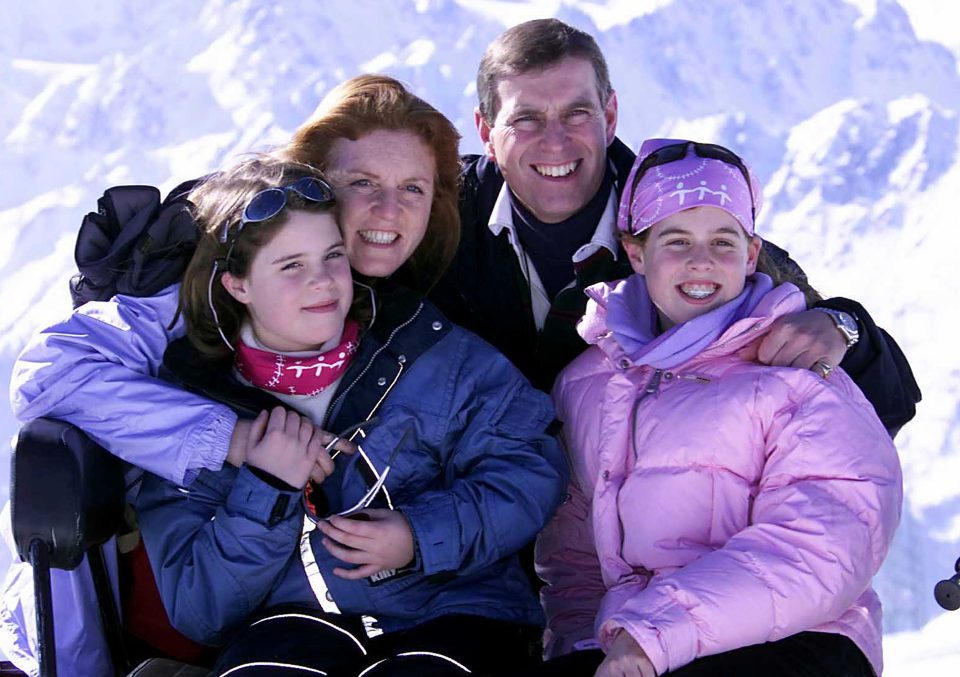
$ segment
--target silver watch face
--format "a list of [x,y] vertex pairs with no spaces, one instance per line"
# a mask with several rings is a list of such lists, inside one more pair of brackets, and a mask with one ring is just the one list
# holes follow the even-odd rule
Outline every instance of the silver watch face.
[[840,310],[835,315],[843,329],[850,333],[852,337],[859,337],[859,328],[855,319],[849,314]]

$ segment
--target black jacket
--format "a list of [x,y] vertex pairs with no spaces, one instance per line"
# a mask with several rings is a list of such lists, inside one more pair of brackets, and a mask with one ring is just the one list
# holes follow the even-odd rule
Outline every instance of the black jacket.
[[[496,165],[483,156],[464,156],[460,199],[461,241],[453,263],[429,296],[445,315],[453,321],[477,333],[503,352],[537,387],[548,391],[560,370],[587,347],[574,329],[586,306],[584,288],[597,282],[619,280],[633,273],[624,251],[615,258],[604,248],[576,267],[576,285],[557,294],[541,331],[536,330],[529,286],[505,231],[494,237],[487,225],[504,181]],[[875,324],[864,308],[850,299],[834,298],[816,304],[850,312],[860,323],[860,342],[849,351],[841,364],[873,404],[886,428],[893,434],[915,415],[915,405],[922,397],[909,365],[897,343]],[[623,180],[628,174],[636,155],[616,138],[607,151],[619,181],[615,186],[619,194]],[[784,250],[764,241],[764,248],[781,264],[803,273]]]

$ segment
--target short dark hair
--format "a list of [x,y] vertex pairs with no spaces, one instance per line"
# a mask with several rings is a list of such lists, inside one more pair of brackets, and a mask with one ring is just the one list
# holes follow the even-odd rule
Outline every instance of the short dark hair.
[[477,78],[477,86],[480,114],[488,123],[492,123],[498,114],[500,102],[496,92],[500,78],[546,69],[569,57],[585,59],[591,63],[595,72],[599,97],[602,105],[606,104],[612,92],[607,64],[599,47],[592,36],[557,19],[537,19],[514,26],[503,33],[488,47],[480,62]]

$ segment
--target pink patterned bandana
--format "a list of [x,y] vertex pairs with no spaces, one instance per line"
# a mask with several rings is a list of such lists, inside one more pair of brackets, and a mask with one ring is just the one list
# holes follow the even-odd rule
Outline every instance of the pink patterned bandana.
[[314,396],[322,392],[338,380],[348,367],[357,350],[359,327],[357,321],[347,318],[340,343],[330,350],[308,357],[294,357],[249,346],[241,338],[238,342],[235,357],[235,365],[241,376],[258,388],[285,394]]
[[635,235],[671,215],[690,208],[705,206],[717,207],[731,214],[750,236],[755,235],[751,206],[759,215],[761,204],[762,188],[752,171],[748,170],[751,180],[753,203],[744,175],[737,167],[722,160],[698,156],[691,147],[685,156],[675,161],[650,167],[640,178],[632,192],[628,188],[633,185],[636,172],[647,156],[669,145],[694,142],[675,139],[647,139],[642,145],[626,182],[618,212],[618,226],[620,230],[631,230]]

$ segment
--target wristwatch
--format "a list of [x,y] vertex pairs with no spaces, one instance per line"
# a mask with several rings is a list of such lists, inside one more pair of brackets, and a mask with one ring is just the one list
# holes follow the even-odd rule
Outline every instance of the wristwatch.
[[855,345],[859,340],[859,326],[857,320],[849,313],[831,308],[823,307],[815,307],[813,310],[824,313],[831,317],[837,329],[844,337],[846,341],[848,349]]

